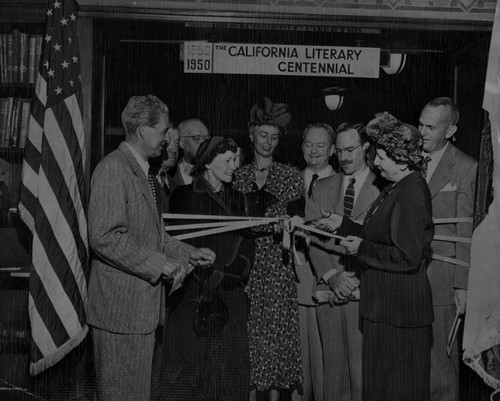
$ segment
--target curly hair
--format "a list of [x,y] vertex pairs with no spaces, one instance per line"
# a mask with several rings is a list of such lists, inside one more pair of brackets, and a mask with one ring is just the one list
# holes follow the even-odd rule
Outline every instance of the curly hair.
[[195,163],[191,172],[191,175],[196,177],[203,174],[207,169],[205,165],[211,163],[218,154],[223,154],[228,151],[237,152],[237,144],[233,139],[229,138],[225,138],[218,136],[214,136],[201,144],[197,152],[195,159]]
[[413,170],[422,171],[425,175],[428,159],[422,154],[423,142],[422,137],[417,128],[409,124],[400,121],[388,112],[377,113],[374,118],[366,125],[366,131],[370,139],[376,146],[385,150],[388,155],[396,162],[405,163]]

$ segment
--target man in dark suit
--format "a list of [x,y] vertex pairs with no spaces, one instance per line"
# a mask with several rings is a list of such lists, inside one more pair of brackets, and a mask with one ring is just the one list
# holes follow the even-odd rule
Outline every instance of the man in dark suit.
[[[359,326],[359,274],[354,258],[347,256],[343,248],[335,244],[334,240],[323,242],[312,237],[309,254],[316,280],[318,295],[332,292],[337,302],[331,306],[327,303],[320,304],[317,308],[318,321],[323,348],[324,390],[324,400],[360,401],[362,396],[361,365],[362,336]],[[372,203],[379,195],[380,191],[376,184],[376,175],[368,168],[367,155],[370,145],[367,139],[364,125],[344,123],[338,127],[335,143],[335,152],[339,160],[342,173],[318,180],[313,188],[311,200],[306,204],[306,221],[322,216],[322,211],[331,211],[341,215],[348,214],[355,220],[362,221]]]
[[[457,107],[450,98],[442,97],[430,101],[422,110],[419,120],[419,129],[423,138],[423,149],[430,157],[426,178],[430,190],[432,201],[433,218],[473,218],[477,164],[475,160],[458,149],[449,141],[456,134],[459,115]],[[456,312],[463,314],[465,310],[468,276],[468,267],[436,260],[432,260],[428,268],[428,274],[432,290],[432,298],[435,318],[432,326],[433,342],[431,353],[431,401],[458,401],[459,379],[459,353],[458,344],[454,344],[450,356],[447,355],[447,340]],[[434,254],[466,262],[470,261],[470,244],[456,242],[433,241],[431,246]],[[473,226],[471,221],[446,224],[436,224],[435,235],[471,238]]]
[[103,401],[118,400],[150,400],[151,371],[155,331],[163,311],[164,287],[161,280],[184,276],[193,267],[210,265],[216,257],[210,249],[198,249],[169,237],[164,230],[164,225],[160,215],[160,200],[161,192],[149,168],[148,160],[159,156],[165,141],[165,135],[170,125],[167,106],[155,96],[132,96],[121,115],[126,134],[126,140],[100,162],[93,175],[89,210],[89,243],[94,254],[90,276],[88,294],[88,322],[92,330],[98,399]]
[[173,178],[173,187],[191,184],[193,180],[191,173],[199,146],[211,137],[208,129],[204,123],[199,119],[193,118],[181,122],[178,127],[179,139],[179,145],[183,152],[183,156],[177,165],[177,169]]

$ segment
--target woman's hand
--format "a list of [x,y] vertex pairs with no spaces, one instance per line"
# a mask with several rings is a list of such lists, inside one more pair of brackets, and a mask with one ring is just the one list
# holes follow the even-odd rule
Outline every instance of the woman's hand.
[[339,228],[342,222],[343,217],[334,213],[322,210],[323,217],[319,219],[314,222],[314,226],[319,229],[330,232],[335,231]]
[[351,255],[356,255],[358,252],[359,247],[363,239],[355,236],[347,236],[346,239],[342,240],[339,244],[344,247],[346,251],[346,254]]

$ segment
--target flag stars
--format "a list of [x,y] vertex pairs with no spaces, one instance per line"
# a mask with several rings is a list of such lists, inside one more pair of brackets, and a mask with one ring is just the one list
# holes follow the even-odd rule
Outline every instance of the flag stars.
[[55,72],[53,71],[55,70],[49,69],[48,74],[49,77],[54,77]]
[[69,80],[69,83],[72,88],[74,85],[74,81],[73,80]]
[[72,39],[73,38],[69,37],[67,39],[70,44],[72,43]]
[[70,20],[72,21],[76,21],[76,15],[72,13],[70,16]]
[[54,3],[54,8],[60,8],[61,3],[56,0]]
[[64,70],[65,69],[69,68],[69,61],[68,63],[65,59],[62,64],[61,62],[61,65]]
[[66,25],[67,27],[68,20],[65,18],[64,18],[60,21],[63,26]]
[[60,51],[61,47],[61,45],[60,45],[57,43],[53,46],[55,51]]
[[45,67],[46,68],[48,69],[49,67],[49,63],[47,59],[43,64]]
[[77,63],[78,61],[78,57],[75,55],[72,57],[73,63]]
[[47,14],[46,12],[47,16],[52,16],[53,15],[53,11],[50,9],[48,9]]
[[51,36],[51,35],[46,34],[45,38],[44,39],[47,43],[50,42],[52,37]]
[[62,93],[62,88],[58,87],[55,89],[53,90],[55,91],[57,95],[61,95]]

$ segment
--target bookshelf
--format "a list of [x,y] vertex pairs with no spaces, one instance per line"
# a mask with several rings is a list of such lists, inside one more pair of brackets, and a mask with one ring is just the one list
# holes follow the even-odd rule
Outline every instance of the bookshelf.
[[0,255],[0,269],[11,266],[25,266],[30,264],[29,247],[30,237],[29,232],[17,213],[24,146],[27,135],[31,100],[34,94],[38,62],[41,52],[45,27],[44,11],[46,4],[36,0],[23,0],[19,2],[7,2],[0,0],[2,11],[0,18],[0,240],[4,251]]

